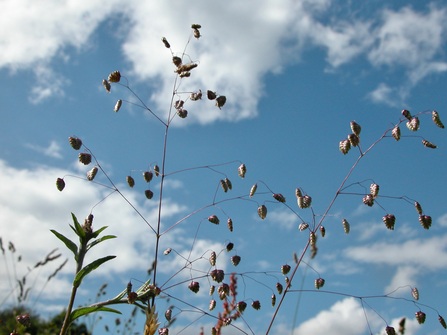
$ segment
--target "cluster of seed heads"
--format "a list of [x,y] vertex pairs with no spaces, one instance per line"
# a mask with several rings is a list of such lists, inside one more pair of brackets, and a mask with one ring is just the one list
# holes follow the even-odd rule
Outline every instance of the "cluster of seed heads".
[[227,178],[224,179],[226,180],[221,180],[220,182],[221,186],[225,193],[229,190],[232,190],[232,185],[231,181]]
[[339,146],[339,150],[345,155],[348,153],[352,145],[352,147],[356,147],[360,142],[360,137],[359,137],[361,130],[361,126],[354,121],[353,120],[350,124],[351,129],[353,133],[348,135],[347,139],[340,141]]

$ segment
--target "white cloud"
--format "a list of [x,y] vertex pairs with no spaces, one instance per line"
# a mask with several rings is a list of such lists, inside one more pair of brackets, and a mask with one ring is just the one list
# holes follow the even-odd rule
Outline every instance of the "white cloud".
[[289,210],[274,210],[270,212],[269,211],[267,218],[266,217],[267,220],[272,222],[276,225],[278,225],[283,228],[290,231],[290,230],[295,229],[299,234],[298,224],[299,220],[297,215],[296,214]]
[[37,152],[39,152],[47,156],[54,158],[61,159],[62,157],[61,152],[60,154],[61,148],[61,147],[57,141],[51,141],[49,146],[47,148],[43,147],[33,144],[30,143],[25,146]]

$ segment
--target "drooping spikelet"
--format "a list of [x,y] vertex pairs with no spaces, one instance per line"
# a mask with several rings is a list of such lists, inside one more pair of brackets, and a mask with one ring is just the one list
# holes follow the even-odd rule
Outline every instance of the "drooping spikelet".
[[199,92],[194,92],[190,94],[190,100],[192,101],[196,101],[201,99],[202,97],[202,93],[200,89]]
[[325,235],[325,227],[324,226],[320,226],[319,230],[320,229],[321,236],[324,237]]
[[244,312],[245,308],[246,310],[247,304],[243,301],[239,302],[238,302],[236,307],[237,309],[240,313]]
[[151,198],[152,200],[153,195],[154,195],[152,191],[150,190],[145,190],[145,194],[146,198],[150,200]]
[[212,300],[210,300],[209,306],[209,310],[211,311],[215,308],[216,304],[216,302],[213,298]]
[[387,326],[386,329],[386,334],[389,335],[396,335],[395,329],[393,327],[389,326]]
[[289,273],[291,268],[288,264],[284,264],[286,265],[281,266],[281,271],[283,275],[285,275]]
[[443,317],[439,315],[438,319],[441,324],[445,330],[446,328],[447,330],[447,326],[446,322]]
[[302,191],[298,188],[296,188],[296,196],[297,198],[302,197],[303,197]]
[[127,176],[126,179],[127,182],[130,187],[133,188],[135,184],[135,183],[134,179],[130,176]]
[[359,136],[359,135],[361,131],[361,126],[354,121],[351,121],[350,124],[352,132],[357,136]]
[[197,293],[199,292],[200,286],[198,282],[192,281],[189,285],[188,287],[192,292]]
[[316,289],[319,289],[324,286],[325,282],[326,281],[322,278],[319,278],[315,280],[315,285]]
[[276,289],[277,289],[279,295],[281,295],[283,291],[283,285],[278,282],[276,285]]
[[420,125],[420,123],[418,117],[414,117],[406,123],[408,129],[412,131],[417,131],[419,129]]
[[227,178],[224,179],[226,180],[224,180],[227,185],[228,189],[231,190],[232,190],[232,185],[231,181]]
[[245,164],[241,164],[238,169],[238,175],[242,178],[244,178],[246,173],[246,168]]
[[391,133],[392,133],[393,138],[397,141],[399,141],[401,137],[401,131],[399,126],[395,126],[392,131]]
[[118,83],[120,81],[121,75],[119,71],[113,71],[113,72],[109,74],[108,79],[108,80],[111,84],[112,82],[114,83]]
[[273,197],[279,202],[284,203],[286,202],[285,197],[281,194],[273,194]]
[[255,310],[259,310],[261,307],[261,305],[259,301],[257,300],[252,302],[252,306]]
[[367,194],[363,199],[363,203],[368,206],[371,207],[374,205],[374,199],[372,195],[371,194]]
[[233,256],[231,258],[231,263],[235,266],[236,266],[240,263],[241,257],[237,255]]
[[122,102],[121,98],[120,100],[118,100],[114,108],[114,111],[117,112],[118,112],[121,107],[122,103]]
[[230,231],[231,233],[233,230],[233,223],[230,217],[227,221],[227,224],[228,228]]
[[407,110],[403,109],[405,110],[402,110],[401,114],[406,118],[409,120],[413,119],[412,118],[411,113]]
[[352,147],[356,147],[359,143],[360,141],[358,136],[354,134],[350,134],[349,136],[348,134],[348,139]]
[[424,312],[420,311],[419,311],[415,313],[416,320],[417,320],[419,324],[423,324],[425,322],[426,318],[426,314]]
[[233,249],[234,245],[232,242],[230,242],[226,245],[226,249],[228,253],[229,252]]
[[342,140],[344,141],[340,141],[339,145],[339,149],[345,156],[348,153],[351,147],[349,140]]
[[382,218],[384,223],[385,223],[386,227],[390,230],[394,230],[395,221],[396,219],[394,215],[390,214],[386,215]]
[[217,95],[216,97],[216,93],[209,90],[207,90],[207,96],[209,100],[213,100],[216,99]]
[[434,143],[424,140],[423,139],[422,144],[426,147],[436,149],[437,147]]
[[302,231],[308,228],[310,226],[306,223],[304,222],[299,225],[299,230]]
[[435,124],[439,127],[443,129],[445,128],[443,124],[440,119],[438,112],[434,110],[432,113],[432,118]]
[[172,59],[175,66],[180,67],[182,63],[182,59],[180,57],[176,56],[174,56],[173,59]]
[[169,49],[170,48],[170,44],[169,43],[165,37],[162,37],[162,41],[165,46],[165,47]]
[[415,300],[419,300],[419,293],[417,288],[416,287],[412,289],[411,293],[413,297]]
[[421,214],[423,213],[421,205],[417,202],[414,203],[414,204],[417,211],[419,215],[423,215]]
[[219,220],[217,216],[216,215],[212,215],[208,217],[208,221],[217,225],[218,225],[220,221]]
[[312,230],[310,233],[310,244],[311,246],[315,246],[316,242],[316,236],[314,232]]
[[153,173],[149,171],[145,171],[144,173],[143,171],[143,177],[145,181],[149,183],[152,179],[153,177]]
[[102,83],[108,93],[110,93],[111,86],[109,82],[105,79],[102,81]]
[[271,302],[272,307],[274,307],[276,304],[276,296],[277,295],[273,294],[272,293]]
[[224,279],[224,271],[222,270],[218,270],[216,269],[210,272],[210,274],[211,278],[218,283],[221,283]]
[[255,193],[257,189],[257,183],[253,185],[250,191],[249,196],[250,198],[253,197],[253,196]]
[[215,290],[215,286],[213,284],[210,288],[209,293],[210,297],[211,296],[213,295]]
[[90,154],[86,153],[80,153],[79,156],[79,162],[83,163],[81,164],[87,165],[91,163],[92,158]]
[[350,225],[346,219],[343,219],[342,224],[343,222],[343,227],[346,234],[349,234],[350,230]]
[[310,196],[306,195],[303,197],[298,197],[297,199],[297,203],[299,207],[299,208],[304,209],[310,207],[310,206],[312,202],[312,198]]
[[258,211],[257,209],[258,214],[261,219],[265,219],[265,218],[267,214],[267,209],[265,205],[260,205],[262,206],[258,207]]
[[419,221],[423,227],[423,228],[428,230],[430,227],[432,223],[432,218],[430,216],[424,215],[420,215],[419,217]]
[[224,180],[221,180],[220,182],[221,186],[225,193],[228,191],[228,186]]
[[57,178],[56,185],[58,190],[61,191],[65,188],[65,183],[63,179],[61,178]]
[[87,179],[90,181],[92,181],[95,177],[98,171],[98,169],[96,166],[94,167],[89,171],[88,171],[86,175],[87,175]]
[[156,166],[155,164],[154,168],[154,172],[156,177],[158,177],[160,173],[160,170],[157,164]]
[[78,138],[73,137],[69,137],[69,142],[72,148],[76,150],[79,150],[81,148],[82,144],[82,140]]
[[223,107],[226,102],[226,97],[221,95],[222,96],[217,97],[216,100],[216,105],[220,110],[221,108],[222,107]]
[[378,185],[374,183],[370,185],[370,192],[373,197],[373,198],[377,198],[379,190],[379,185]]

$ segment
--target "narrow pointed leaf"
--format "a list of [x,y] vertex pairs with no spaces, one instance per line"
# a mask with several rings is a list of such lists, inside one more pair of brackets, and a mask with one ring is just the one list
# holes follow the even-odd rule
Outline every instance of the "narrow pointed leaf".
[[112,235],[106,235],[99,239],[95,240],[89,244],[87,246],[87,251],[91,249],[94,246],[98,244],[103,241],[110,239],[116,238],[116,236]]
[[75,288],[79,287],[84,277],[97,268],[102,264],[116,257],[117,256],[107,256],[102,258],[98,259],[87,265],[78,272],[74,280],[73,285]]
[[93,237],[91,238],[97,238],[95,237],[99,236],[100,233],[105,230],[108,226],[103,226],[105,227],[102,227],[99,229],[93,232],[91,236]]
[[78,221],[76,217],[72,212],[72,218],[75,226],[77,235],[81,238],[85,238],[85,233]]
[[95,307],[83,307],[73,310],[70,316],[71,322],[75,321],[78,318],[85,315],[95,312],[103,311],[104,312],[110,312],[119,314],[123,314],[119,311],[111,308],[101,306],[97,306]]
[[67,238],[63,235],[54,230],[50,230],[53,234],[63,242],[67,247],[69,249],[72,251],[75,257],[75,260],[77,260],[77,252],[78,250],[76,244],[69,239]]

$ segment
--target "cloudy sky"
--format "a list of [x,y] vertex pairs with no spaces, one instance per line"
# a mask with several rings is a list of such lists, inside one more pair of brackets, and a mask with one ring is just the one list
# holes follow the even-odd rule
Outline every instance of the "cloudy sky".
[[[148,186],[141,173],[163,164],[163,141],[172,98],[184,100],[188,118],[173,117],[169,126],[161,224],[160,252],[171,247],[173,252],[159,259],[157,283],[172,299],[158,301],[159,315],[172,303],[177,320],[170,333],[199,334],[202,326],[207,334],[216,321],[183,301],[204,310],[208,309],[210,280],[203,276],[211,269],[207,260],[213,250],[218,255],[217,268],[225,270],[227,284],[230,272],[238,272],[238,300],[262,302],[260,312],[248,307],[243,318],[224,330],[226,334],[265,333],[275,310],[270,304],[277,281],[285,285],[281,265],[294,265],[293,253],[301,254],[310,234],[297,228],[301,222],[317,225],[362,151],[355,147],[345,156],[339,150],[339,142],[348,138],[351,120],[361,125],[361,149],[364,153],[388,130],[400,122],[402,138],[397,142],[388,133],[359,161],[325,219],[326,237],[317,237],[318,256],[310,261],[308,252],[298,270],[270,333],[317,334],[377,334],[407,316],[406,334],[442,334],[437,312],[447,317],[446,299],[447,241],[447,211],[445,207],[447,134],[433,123],[430,113],[435,109],[446,123],[447,85],[447,2],[299,0],[219,1],[106,1],[4,0],[0,2],[1,141],[0,176],[2,259],[0,275],[1,307],[16,303],[19,292],[16,282],[26,276],[25,288],[31,288],[25,302],[44,317],[58,312],[67,304],[75,265],[71,255],[49,230],[54,229],[76,241],[69,226],[72,212],[82,221],[90,213],[94,214],[94,227],[109,226],[104,233],[118,236],[92,250],[86,261],[112,254],[118,256],[87,277],[76,302],[79,306],[93,300],[101,284],[108,282],[106,299],[116,296],[131,279],[135,286],[145,281],[155,255],[155,239],[161,178],[154,178]],[[87,166],[82,165],[67,139],[78,136],[98,160]],[[180,80],[174,72],[173,55],[198,65],[188,77]],[[413,203],[417,200],[434,222],[429,230],[422,229]],[[420,120],[420,131],[410,132],[400,110],[407,109]],[[312,197],[312,209],[299,209],[296,202],[296,187]],[[381,187],[373,208],[361,203],[373,182]],[[101,82],[118,69],[124,78],[107,93]],[[221,110],[204,95],[208,89],[228,98]],[[55,248],[61,256],[41,267],[32,268]],[[390,213],[396,217],[395,231],[387,230],[381,218]],[[84,177],[96,163],[102,167],[93,183]],[[428,315],[425,325],[418,325],[413,314],[421,309]],[[226,193],[220,188],[220,179],[230,178],[234,188]],[[115,317],[104,316],[95,329],[101,333],[105,324],[111,325]],[[192,37],[191,23],[201,24],[199,40]],[[192,279],[202,286],[197,295],[187,289]],[[421,298],[417,304],[412,302],[411,287],[418,287]],[[56,178],[64,178],[67,187],[60,193],[55,186]],[[267,218],[261,220],[256,211],[262,204],[268,208]],[[69,261],[49,283],[46,279],[69,257]],[[238,176],[237,168],[243,163],[248,167],[244,180]],[[317,292],[313,281],[321,276],[327,283]],[[203,100],[190,101],[189,94],[202,90]],[[286,196],[286,206],[275,201],[272,192]],[[206,218],[216,214],[222,223],[213,226]],[[142,332],[144,319],[139,315],[134,331]],[[125,182],[129,174],[137,181],[132,190]],[[423,139],[437,144],[436,150],[422,146]],[[235,268],[229,258],[239,254],[241,263]],[[344,234],[342,219],[350,222],[350,234]],[[149,187],[155,194],[150,201],[143,194]],[[124,100],[118,114],[113,109],[118,99]],[[233,233],[225,226],[228,217],[233,220]],[[249,199],[249,190],[257,183],[257,193]],[[170,42],[171,50],[162,45],[162,36]],[[225,247],[230,241],[236,246],[228,253]],[[124,320],[132,310],[122,307]],[[108,177],[122,194],[114,192]]]

